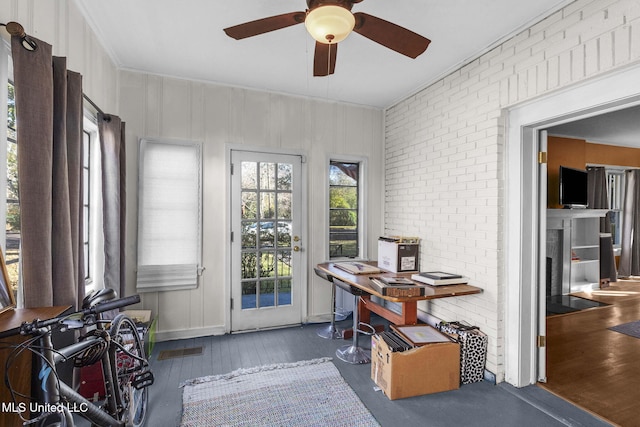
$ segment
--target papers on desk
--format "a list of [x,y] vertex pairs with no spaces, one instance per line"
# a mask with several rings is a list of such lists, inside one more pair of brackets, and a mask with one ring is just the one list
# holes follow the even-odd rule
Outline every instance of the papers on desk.
[[411,280],[405,277],[396,277],[385,276],[381,276],[376,278],[378,279],[387,285],[395,286],[398,285],[406,285],[415,286],[416,284]]
[[341,262],[333,263],[336,267],[355,275],[364,274],[376,274],[382,271],[378,268],[367,263],[352,261],[354,262]]
[[436,271],[434,272],[423,272],[411,275],[411,279],[413,280],[433,286],[439,286],[457,284],[464,284],[468,283],[469,279],[463,276],[455,274]]

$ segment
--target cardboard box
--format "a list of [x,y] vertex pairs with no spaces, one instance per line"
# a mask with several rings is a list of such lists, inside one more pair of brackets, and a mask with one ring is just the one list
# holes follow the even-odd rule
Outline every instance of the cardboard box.
[[145,349],[147,358],[151,355],[155,342],[155,336],[157,325],[157,316],[152,317],[152,310],[127,310],[122,312],[129,316],[137,325],[141,338],[144,342]]
[[458,389],[460,383],[459,344],[454,342],[429,343],[412,349],[400,352],[393,352],[380,336],[373,335],[372,343],[371,379],[380,387],[387,397],[391,400]]
[[397,272],[418,271],[419,244],[414,237],[411,243],[406,242],[405,239],[397,237],[380,237],[378,241],[378,267],[393,272]]

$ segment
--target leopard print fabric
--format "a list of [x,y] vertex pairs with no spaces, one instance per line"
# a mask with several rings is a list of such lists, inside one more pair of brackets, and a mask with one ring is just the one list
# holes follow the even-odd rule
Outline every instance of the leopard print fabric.
[[488,341],[488,337],[482,332],[478,328],[460,324],[460,322],[441,322],[438,329],[453,336],[461,346],[460,351],[460,360],[461,370],[460,374],[461,384],[468,384],[484,380],[484,374]]

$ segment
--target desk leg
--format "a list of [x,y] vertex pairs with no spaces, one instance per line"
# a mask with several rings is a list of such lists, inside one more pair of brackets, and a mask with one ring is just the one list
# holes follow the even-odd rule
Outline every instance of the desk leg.
[[417,300],[412,302],[406,302],[402,303],[402,320],[404,325],[413,325],[417,324]]
[[371,318],[371,312],[367,306],[367,304],[370,304],[370,295],[362,295],[358,300],[358,313],[360,322],[367,324],[370,324]]
[[[407,302],[401,303],[402,307],[402,312],[399,314],[384,307],[370,300],[370,296],[363,296],[359,304],[359,313],[361,316],[361,321],[365,322],[364,318],[370,319],[370,313],[373,312],[381,316],[396,325],[413,325],[417,324],[417,301]],[[366,321],[368,324],[369,320]]]

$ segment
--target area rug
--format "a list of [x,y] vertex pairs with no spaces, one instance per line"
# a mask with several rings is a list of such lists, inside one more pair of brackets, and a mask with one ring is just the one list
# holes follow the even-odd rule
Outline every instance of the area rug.
[[575,312],[591,308],[602,307],[608,306],[609,304],[604,303],[584,298],[570,295],[558,295],[554,296],[550,296],[546,298],[546,316]]
[[322,358],[292,363],[277,364],[237,370],[227,374],[196,378],[183,383],[183,409],[181,427],[220,426],[380,426],[374,418],[340,374],[329,358]]
[[637,338],[640,338],[640,320],[636,321],[630,322],[618,325],[608,328],[609,329],[621,333]]

